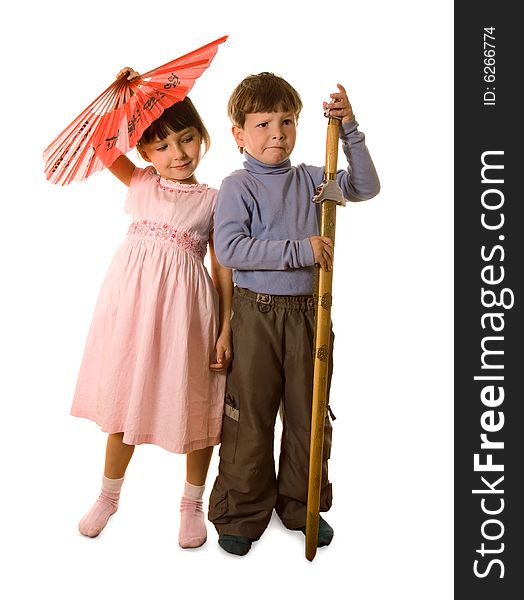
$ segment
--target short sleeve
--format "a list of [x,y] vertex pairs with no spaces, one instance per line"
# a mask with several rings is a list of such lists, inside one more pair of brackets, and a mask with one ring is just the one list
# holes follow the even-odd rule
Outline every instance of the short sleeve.
[[125,203],[124,209],[125,213],[132,214],[136,212],[138,206],[138,202],[142,192],[143,185],[148,183],[152,176],[156,175],[155,167],[149,166],[144,169],[136,167],[132,175]]

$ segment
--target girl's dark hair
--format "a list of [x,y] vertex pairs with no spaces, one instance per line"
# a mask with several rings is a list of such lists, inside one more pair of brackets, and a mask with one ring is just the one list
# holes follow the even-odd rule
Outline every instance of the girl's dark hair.
[[189,97],[185,97],[183,100],[176,103],[170,107],[164,110],[162,114],[144,131],[137,145],[148,144],[156,139],[163,140],[171,133],[175,133],[190,127],[194,127],[198,132],[207,152],[211,142],[209,134],[198,112]]
[[249,113],[284,111],[292,112],[297,118],[302,108],[302,101],[297,91],[283,78],[270,72],[263,72],[256,75],[251,75],[247,77],[235,88],[228,102],[228,113],[233,125],[243,128],[245,123],[245,116]]

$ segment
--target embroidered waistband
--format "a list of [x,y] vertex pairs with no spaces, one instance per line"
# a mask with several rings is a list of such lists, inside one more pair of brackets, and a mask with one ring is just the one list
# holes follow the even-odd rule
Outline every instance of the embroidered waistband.
[[174,244],[179,248],[194,255],[203,260],[207,250],[207,244],[195,236],[190,234],[186,231],[177,230],[175,227],[168,223],[154,221],[146,219],[135,221],[130,224],[128,231],[128,236],[143,238],[154,241]]

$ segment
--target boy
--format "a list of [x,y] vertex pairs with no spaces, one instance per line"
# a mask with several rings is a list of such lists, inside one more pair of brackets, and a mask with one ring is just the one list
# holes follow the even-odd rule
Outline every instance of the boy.
[[[331,239],[319,236],[319,206],[311,200],[324,178],[324,168],[302,165],[292,167],[289,158],[295,145],[297,121],[302,105],[301,98],[291,85],[279,76],[266,72],[244,78],[233,92],[228,104],[233,136],[246,159],[243,170],[235,171],[223,181],[218,197],[215,219],[215,251],[222,265],[235,269],[232,325],[234,358],[228,377],[223,423],[219,470],[209,501],[209,517],[219,533],[219,545],[227,552],[241,556],[247,554],[253,541],[258,540],[267,526],[274,508],[287,528],[305,532],[313,372],[314,298],[314,264],[329,271],[332,267],[333,247]],[[340,137],[349,169],[337,171],[337,180],[347,200],[358,201],[374,197],[379,191],[378,177],[356,122],[345,89],[338,84],[339,91],[330,95],[332,101],[323,105],[332,117],[341,118]],[[331,505],[331,485],[328,480],[327,465],[331,443],[331,424],[326,416],[320,511],[328,511]],[[283,427],[278,476],[276,478],[273,452],[275,419],[280,407]],[[320,517],[318,546],[329,545],[334,530]]]

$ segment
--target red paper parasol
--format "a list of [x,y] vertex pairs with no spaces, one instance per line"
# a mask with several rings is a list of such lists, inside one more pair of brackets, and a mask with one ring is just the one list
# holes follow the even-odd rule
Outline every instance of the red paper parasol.
[[131,81],[124,76],[118,79],[81,113],[43,152],[46,178],[53,183],[65,185],[73,181],[83,180],[93,173],[111,165],[118,157],[125,154],[136,145],[144,130],[169,107],[185,98],[198,78],[210,64],[216,54],[218,45],[226,40],[226,36],[219,39],[144,74]]

